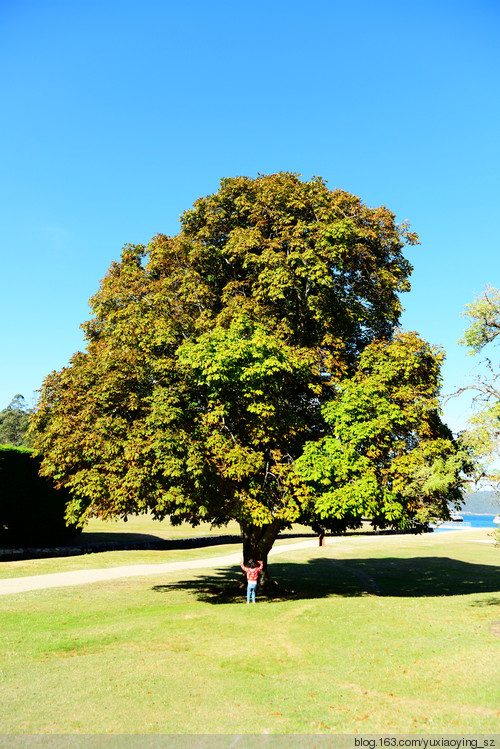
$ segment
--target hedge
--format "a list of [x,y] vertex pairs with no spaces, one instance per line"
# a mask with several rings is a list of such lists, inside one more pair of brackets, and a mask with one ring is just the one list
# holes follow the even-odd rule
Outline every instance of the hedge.
[[0,541],[10,545],[41,546],[68,542],[80,532],[74,525],[67,525],[64,518],[66,506],[69,499],[69,493],[63,489],[56,490],[52,482],[48,479],[39,476],[40,460],[32,456],[31,450],[10,445],[0,445]]

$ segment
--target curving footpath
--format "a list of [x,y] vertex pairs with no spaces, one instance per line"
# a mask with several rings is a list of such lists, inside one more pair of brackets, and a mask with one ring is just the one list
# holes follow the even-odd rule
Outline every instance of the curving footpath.
[[[173,562],[157,564],[142,564],[100,569],[78,570],[64,572],[5,579],[0,580],[0,595],[12,594],[51,588],[74,586],[115,579],[173,573],[179,571],[238,564],[241,559],[241,552],[215,557],[203,558],[182,562]],[[288,551],[315,546],[318,547],[318,538],[295,543],[276,546],[270,552],[270,556]],[[331,543],[334,539],[328,539]]]

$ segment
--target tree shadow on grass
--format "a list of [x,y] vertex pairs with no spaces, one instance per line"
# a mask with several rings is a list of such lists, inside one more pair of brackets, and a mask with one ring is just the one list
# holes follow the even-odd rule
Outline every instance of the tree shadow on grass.
[[[279,587],[268,595],[258,595],[262,601],[267,600],[310,599],[332,596],[353,597],[366,595],[404,597],[433,597],[467,595],[479,593],[498,593],[500,589],[500,566],[474,564],[445,557],[415,557],[407,559],[394,558],[337,560],[331,559],[314,559],[304,563],[274,562],[270,571],[274,579],[279,583]],[[188,579],[154,586],[153,590],[159,593],[167,593],[174,590],[186,590],[202,601],[216,604],[245,602],[245,587],[242,583],[239,568],[234,567],[229,569],[222,569]],[[500,599],[493,597],[489,600],[492,606],[500,603]]]
[[490,606],[496,606],[500,607],[500,597],[492,597],[488,599],[481,599],[471,604],[471,606],[475,607],[482,608]]

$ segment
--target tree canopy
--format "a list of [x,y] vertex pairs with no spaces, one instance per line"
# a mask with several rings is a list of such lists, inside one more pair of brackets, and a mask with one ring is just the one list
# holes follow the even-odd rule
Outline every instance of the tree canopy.
[[374,341],[362,351],[355,374],[338,383],[335,394],[321,409],[328,427],[325,437],[306,443],[303,453],[296,462],[297,472],[315,486],[314,514],[327,527],[354,527],[361,524],[362,517],[370,516],[379,527],[394,526],[403,528],[434,519],[448,517],[448,503],[459,505],[461,501],[460,473],[466,466],[466,458],[457,446],[449,429],[441,420],[439,410],[440,365],[444,355],[442,351],[432,347],[413,333],[397,332],[391,341]]
[[[281,173],[271,176],[224,178],[217,193],[198,200],[181,218],[181,230],[175,237],[156,235],[147,246],[125,246],[120,261],[112,264],[91,304],[93,318],[83,325],[88,348],[75,354],[67,367],[46,377],[32,428],[36,448],[43,457],[42,470],[72,491],[74,511],[107,518],[150,510],[155,517],[196,524],[204,519],[218,525],[235,518],[241,525],[245,557],[265,559],[279,530],[291,522],[343,518],[345,526],[368,514],[379,524],[407,524],[428,502],[443,507],[445,494],[459,482],[448,461],[453,453],[452,438],[441,423],[436,400],[441,356],[414,335],[394,337],[401,310],[399,294],[409,290],[410,265],[401,252],[405,244],[417,244],[418,238],[385,207],[369,208],[359,198],[341,190],[329,190],[321,177],[302,182],[295,174]],[[435,474],[440,459],[449,482],[437,487]],[[348,448],[346,471],[331,439]],[[373,419],[372,434],[362,437],[365,419]],[[371,460],[373,479],[363,478],[366,462]],[[335,489],[326,493],[318,490],[330,480]],[[317,460],[324,466],[321,476],[313,465]],[[407,479],[414,489],[402,488]]]

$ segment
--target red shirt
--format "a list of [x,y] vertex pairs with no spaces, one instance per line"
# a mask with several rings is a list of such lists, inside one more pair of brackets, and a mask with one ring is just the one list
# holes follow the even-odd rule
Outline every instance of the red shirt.
[[259,566],[252,568],[247,567],[242,563],[240,563],[242,568],[245,572],[247,577],[247,582],[253,582],[257,581],[259,574],[263,567],[263,562],[258,562]]

